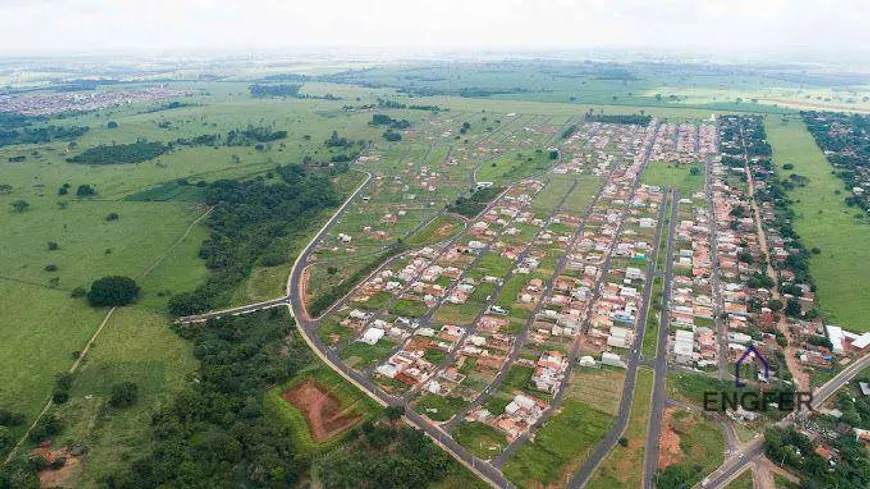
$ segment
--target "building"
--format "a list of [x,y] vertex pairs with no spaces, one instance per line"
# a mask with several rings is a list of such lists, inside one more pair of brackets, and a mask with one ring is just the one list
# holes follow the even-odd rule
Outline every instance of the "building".
[[688,365],[692,364],[694,359],[694,333],[687,330],[677,330],[675,334],[674,351],[677,363]]

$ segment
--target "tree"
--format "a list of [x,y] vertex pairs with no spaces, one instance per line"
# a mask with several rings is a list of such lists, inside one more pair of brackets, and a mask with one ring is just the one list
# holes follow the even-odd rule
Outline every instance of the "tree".
[[385,415],[389,420],[393,421],[397,421],[403,416],[404,412],[404,408],[400,406],[390,406],[385,409]]
[[57,265],[53,263],[48,263],[44,268],[45,271],[50,272],[54,272],[58,270],[58,269]]
[[88,184],[83,184],[78,187],[76,193],[77,197],[87,197],[92,196],[97,194],[96,190]]
[[118,123],[115,121],[108,121],[107,126],[108,129],[114,129],[118,127]]
[[13,202],[12,201],[11,205],[15,211],[21,213],[28,209],[30,206],[30,204],[23,200],[18,200]]
[[107,276],[94,281],[87,295],[88,301],[93,307],[112,306],[121,306],[129,304],[135,301],[138,296],[139,288],[132,278],[121,276]]
[[114,212],[110,212],[105,219],[107,221],[114,221],[119,219],[119,215],[118,214]]
[[57,242],[52,241],[48,241],[47,243],[47,247],[49,251],[54,251],[59,249],[59,246]]
[[701,174],[701,170],[699,167],[695,166],[693,166],[689,171],[690,175],[695,176],[699,175]]
[[119,408],[124,408],[129,407],[136,403],[138,396],[138,385],[132,382],[122,382],[113,385],[110,396],[109,403],[112,407]]

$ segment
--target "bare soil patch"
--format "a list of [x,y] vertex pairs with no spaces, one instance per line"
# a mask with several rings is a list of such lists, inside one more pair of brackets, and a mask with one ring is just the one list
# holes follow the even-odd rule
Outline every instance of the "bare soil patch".
[[80,468],[81,462],[79,457],[72,456],[67,448],[62,448],[55,450],[51,450],[47,448],[40,448],[35,451],[50,463],[61,457],[65,458],[65,462],[64,466],[58,469],[54,469],[48,468],[44,469],[37,474],[41,487],[53,488],[54,487],[73,487],[68,484]]
[[281,394],[282,398],[300,411],[306,419],[313,439],[318,442],[326,441],[354,426],[363,416],[346,413],[350,408],[342,410],[340,400],[314,382],[309,380],[291,388]]
[[662,432],[660,440],[660,445],[658,467],[662,469],[668,466],[680,462],[683,455],[680,445],[679,435],[673,430],[673,415],[676,409],[674,408],[665,408],[662,420]]

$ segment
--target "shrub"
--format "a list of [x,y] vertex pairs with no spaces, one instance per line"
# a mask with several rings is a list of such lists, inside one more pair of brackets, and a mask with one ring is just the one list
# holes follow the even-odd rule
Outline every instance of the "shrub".
[[47,244],[47,249],[50,251],[54,251],[59,249],[59,246],[57,242],[52,241],[48,241]]
[[109,401],[109,403],[112,407],[119,408],[124,408],[129,407],[136,403],[138,396],[138,385],[132,382],[123,382],[113,385]]
[[57,265],[53,263],[48,263],[44,268],[45,271],[50,272],[54,272],[58,270],[58,269]]
[[69,395],[68,391],[62,390],[55,390],[52,395],[52,401],[56,404],[62,404],[66,403],[69,399]]
[[106,217],[106,221],[114,221],[119,219],[119,215],[118,214],[114,212],[110,212]]

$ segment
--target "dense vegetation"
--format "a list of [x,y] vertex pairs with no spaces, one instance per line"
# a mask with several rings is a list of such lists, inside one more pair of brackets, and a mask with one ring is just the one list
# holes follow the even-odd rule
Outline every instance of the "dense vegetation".
[[113,306],[121,306],[129,304],[135,301],[139,293],[139,288],[135,281],[129,277],[119,276],[107,276],[94,281],[87,295],[88,302],[94,307]]
[[249,86],[250,93],[254,97],[260,98],[269,97],[297,97],[302,86],[297,84],[279,84],[275,85],[253,84]]
[[233,289],[247,277],[258,260],[269,252],[276,239],[306,230],[319,212],[340,202],[340,197],[326,174],[305,169],[297,164],[278,169],[281,182],[267,183],[262,180],[223,180],[212,183],[206,190],[205,202],[215,207],[207,220],[212,234],[201,246],[200,255],[212,273],[207,281],[194,291],[173,296],[168,303],[172,315],[186,315],[198,313],[227,303]]
[[[802,483],[801,487],[805,489],[844,488],[867,487],[870,482],[870,461],[867,456],[867,450],[864,445],[857,441],[853,433],[826,439],[825,443],[835,450],[838,455],[836,463],[832,465],[822,456],[816,452],[819,442],[815,442],[792,427],[784,429],[774,427],[765,431],[765,453],[769,459],[798,471],[801,475]],[[831,432],[836,433],[835,427]]]
[[143,162],[157,157],[169,151],[170,147],[161,142],[149,142],[142,140],[135,143],[115,145],[101,145],[90,148],[75,156],[66,159],[69,163],[104,165],[105,164],[126,164]]
[[588,114],[585,119],[589,122],[593,122],[617,124],[626,124],[647,125],[651,121],[652,117],[648,115],[635,114],[631,115],[611,114]]
[[210,146],[214,147],[221,146],[233,147],[234,146],[250,146],[259,143],[267,143],[286,138],[288,134],[286,130],[273,131],[270,127],[255,127],[250,125],[244,129],[236,129],[228,131],[225,135],[219,134],[204,134],[190,138],[179,138],[174,143],[170,143],[170,147],[174,144],[185,146]]
[[[89,131],[89,127],[85,126],[73,126],[65,127],[49,125],[44,127],[37,128],[27,127],[8,129],[4,129],[0,128],[0,147],[19,144],[43,144],[58,140],[71,140],[80,137]],[[15,123],[14,119],[6,123],[10,124],[23,123],[25,119]]]
[[478,190],[468,197],[458,197],[455,202],[449,206],[449,210],[467,217],[474,217],[485,209],[488,204],[505,189],[501,187],[491,187]]
[[263,393],[268,387],[287,379],[310,361],[310,355],[303,342],[286,340],[291,333],[291,321],[284,309],[211,321],[201,327],[179,327],[176,332],[193,343],[194,354],[200,363],[199,381],[167,407],[154,414],[152,420],[153,451],[132,462],[131,467],[110,477],[105,483],[112,488],[203,487],[287,487],[296,482],[304,467],[302,461],[295,455],[289,430],[265,417],[263,409]]

